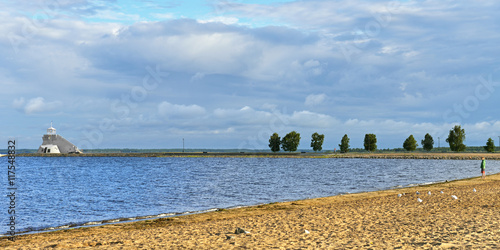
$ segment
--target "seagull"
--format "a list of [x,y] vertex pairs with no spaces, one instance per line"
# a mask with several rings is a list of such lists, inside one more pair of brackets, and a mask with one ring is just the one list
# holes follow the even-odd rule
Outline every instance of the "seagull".
[[458,197],[454,195],[452,195],[450,196],[454,199],[458,199]]
[[304,230],[305,234],[309,234],[311,233],[307,230]]
[[428,191],[428,195],[431,195],[431,191]]
[[445,192],[441,191],[439,192],[442,194]]
[[475,188],[474,187],[473,192],[477,192]]
[[422,202],[423,200],[419,198],[417,198],[417,200],[418,202]]
[[402,194],[398,194],[398,196],[397,194],[398,198],[402,197]]
[[416,193],[418,196],[420,194],[418,190]]

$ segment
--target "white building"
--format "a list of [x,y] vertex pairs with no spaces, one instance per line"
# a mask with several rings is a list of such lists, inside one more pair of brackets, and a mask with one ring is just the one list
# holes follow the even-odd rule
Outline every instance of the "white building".
[[47,130],[47,134],[43,135],[42,139],[43,139],[42,145],[39,148],[37,152],[40,153],[48,153],[52,154],[57,153],[83,153],[76,146],[61,136],[56,134],[56,129],[53,127],[51,122],[51,126]]

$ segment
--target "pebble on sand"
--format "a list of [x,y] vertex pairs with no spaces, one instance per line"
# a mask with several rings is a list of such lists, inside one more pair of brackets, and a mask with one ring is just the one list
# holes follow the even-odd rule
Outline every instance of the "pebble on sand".
[[238,227],[235,231],[235,234],[248,234],[251,233],[243,229]]
[[458,199],[458,197],[454,195],[452,195],[450,196],[454,199]]
[[417,198],[417,200],[418,202],[422,202],[423,200],[419,198]]

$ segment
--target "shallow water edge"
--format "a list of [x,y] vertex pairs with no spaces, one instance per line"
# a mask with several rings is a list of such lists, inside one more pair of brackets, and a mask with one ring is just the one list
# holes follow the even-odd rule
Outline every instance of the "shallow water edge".
[[[80,228],[93,227],[116,224],[126,223],[130,223],[148,220],[153,220],[198,214],[222,211],[235,209],[257,207],[274,204],[292,202],[296,202],[306,200],[312,200],[346,195],[359,194],[366,194],[384,191],[404,189],[420,187],[425,187],[447,183],[477,179],[481,177],[473,177],[469,178],[441,181],[410,184],[403,186],[399,185],[397,186],[379,190],[358,192],[344,192],[333,196],[319,197],[307,199],[291,200],[285,200],[277,202],[253,204],[251,205],[240,205],[222,208],[214,208],[198,211],[191,211],[171,213],[165,213],[154,215],[132,217],[108,219],[100,221],[93,221],[81,223],[72,223],[53,227],[33,229],[17,232],[16,235],[21,235],[43,233]],[[0,239],[8,237],[8,235],[0,234]],[[500,175],[500,173],[496,173],[495,175]]]

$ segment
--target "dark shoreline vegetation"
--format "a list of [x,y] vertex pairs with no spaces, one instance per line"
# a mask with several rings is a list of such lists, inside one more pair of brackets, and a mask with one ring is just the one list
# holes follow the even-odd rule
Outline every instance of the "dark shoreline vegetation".
[[335,153],[331,152],[318,153],[302,151],[303,152],[285,153],[259,152],[210,152],[206,151],[190,152],[121,152],[115,151],[113,152],[92,152],[80,154],[50,154],[28,153],[21,153],[16,156],[23,157],[250,157],[273,158],[351,158],[386,159],[427,159],[466,160],[480,160],[483,156],[488,160],[500,160],[500,153],[472,152],[462,152],[458,153],[452,152],[433,152],[429,153],[425,152],[387,152],[376,152],[372,153],[364,152]]

